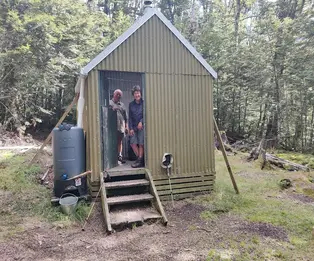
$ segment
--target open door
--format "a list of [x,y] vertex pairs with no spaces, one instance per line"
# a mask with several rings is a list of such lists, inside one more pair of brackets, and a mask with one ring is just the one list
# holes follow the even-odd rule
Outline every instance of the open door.
[[[129,105],[134,99],[131,91],[134,85],[139,85],[142,89],[142,95],[144,99],[144,90],[143,73],[109,71],[99,71],[99,84],[101,119],[102,155],[103,171],[117,167],[131,168],[132,161],[136,161],[136,157],[130,145],[130,135],[125,135],[122,142],[122,156],[127,162],[124,164],[119,164],[117,160],[118,159],[117,136],[117,112],[110,109],[109,104],[110,99],[112,99],[113,94],[116,89],[120,89],[123,93],[121,100],[127,110],[129,115]],[[144,118],[145,116],[145,109],[144,111]]]
[[102,117],[102,128],[103,150],[103,169],[106,170],[118,166],[117,157],[118,153],[117,144],[117,113],[110,108],[109,105],[110,95],[108,78],[104,77],[104,81],[103,82],[104,86],[103,91],[103,101],[101,109]]

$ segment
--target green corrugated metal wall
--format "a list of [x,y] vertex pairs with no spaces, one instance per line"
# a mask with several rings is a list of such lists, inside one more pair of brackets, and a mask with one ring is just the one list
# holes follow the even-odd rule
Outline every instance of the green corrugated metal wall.
[[162,156],[165,152],[173,153],[174,159],[174,169],[176,175],[188,175],[214,172],[212,114],[211,76],[173,75],[166,75],[146,74],[146,122],[148,166],[152,171],[154,178],[165,177],[165,171],[160,168],[160,164]]
[[113,52],[102,62],[97,67],[98,70],[111,70],[118,71],[141,72],[147,72],[161,74],[173,74],[204,75],[209,75],[206,70],[173,34],[159,19],[156,15],[150,19],[130,37]]
[[211,181],[215,172],[214,164],[213,119],[212,78],[206,70],[159,19],[156,15],[149,20],[102,62],[89,73],[87,83],[87,117],[86,121],[88,156],[87,163],[93,171],[92,181],[98,181],[101,163],[98,88],[98,70],[106,70],[136,72],[145,73],[146,103],[147,166],[151,171],[155,180],[164,179],[166,174],[160,169],[160,163],[163,153],[168,152],[173,153],[175,162],[173,176],[183,176],[212,175]]
[[99,178],[101,170],[101,147],[100,132],[101,128],[100,123],[100,107],[99,100],[98,75],[98,71],[94,70],[88,74],[86,85],[86,91],[85,104],[84,117],[86,114],[86,119],[84,128],[86,131],[86,147],[87,151],[86,156],[87,169],[92,169],[91,182],[99,181]]

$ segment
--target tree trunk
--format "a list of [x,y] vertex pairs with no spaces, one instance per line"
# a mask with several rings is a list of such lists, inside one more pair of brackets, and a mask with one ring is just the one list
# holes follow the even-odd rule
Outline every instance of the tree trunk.
[[268,105],[269,104],[265,103],[264,112],[263,119],[262,117],[262,122],[260,126],[259,138],[262,138],[263,137],[265,125],[267,116]]
[[235,114],[235,106],[236,108],[235,101],[235,87],[233,87],[232,96],[232,113],[231,111],[232,119],[232,132],[235,132],[236,119]]
[[236,0],[236,7],[235,14],[234,23],[235,33],[236,45],[238,45],[238,35],[239,21],[241,10],[241,0]]
[[312,108],[311,122],[310,127],[311,125],[310,140],[309,148],[312,148],[313,144],[314,132],[314,104]]
[[[239,102],[238,109],[238,132],[240,135],[241,131],[241,102]],[[239,90],[238,99],[241,99],[241,89]]]
[[263,110],[262,111],[263,107],[261,103],[259,113],[259,118],[257,122],[256,128],[256,132],[255,134],[256,138],[261,138],[260,133],[260,127],[262,118]]
[[245,102],[244,112],[243,119],[243,126],[242,131],[243,135],[245,132],[246,122],[247,112],[248,102],[248,98],[246,95]]

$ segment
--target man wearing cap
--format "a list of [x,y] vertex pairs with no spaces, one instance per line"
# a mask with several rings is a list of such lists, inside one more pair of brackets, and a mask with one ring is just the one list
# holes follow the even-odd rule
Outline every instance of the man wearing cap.
[[141,88],[137,85],[132,88],[132,93],[134,100],[129,105],[129,122],[130,134],[131,138],[130,140],[131,146],[137,158],[136,162],[131,166],[134,168],[144,167],[144,133],[143,110],[144,104],[141,94]]
[[118,159],[121,163],[125,163],[125,161],[122,156],[122,141],[124,137],[124,134],[128,132],[128,117],[126,109],[123,103],[121,102],[122,92],[120,89],[116,89],[113,94],[113,98],[110,100],[109,105],[114,111],[117,111],[117,133],[118,153]]

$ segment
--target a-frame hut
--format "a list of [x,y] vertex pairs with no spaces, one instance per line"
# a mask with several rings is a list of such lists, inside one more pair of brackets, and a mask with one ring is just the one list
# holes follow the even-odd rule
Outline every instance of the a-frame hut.
[[[118,165],[116,158],[117,153],[114,135],[116,121],[112,118],[108,108],[110,98],[114,90],[118,88],[124,92],[123,101],[126,106],[132,101],[131,88],[135,85],[141,85],[144,102],[145,156],[145,169],[150,172],[153,183],[153,187],[161,198],[170,198],[171,193],[176,198],[186,197],[198,193],[208,192],[212,190],[215,178],[213,120],[213,82],[217,75],[211,67],[191,45],[165,17],[161,12],[154,8],[146,8],[144,14],[125,32],[91,61],[81,72],[80,90],[80,97],[78,105],[78,125],[83,127],[86,133],[86,146],[87,168],[92,170],[90,185],[93,192],[97,191],[102,183],[102,177],[114,172],[118,173],[131,174],[137,172],[127,164]],[[171,170],[171,176],[172,193],[170,189],[167,171],[160,166],[164,153],[172,153],[174,161]],[[128,136],[124,139],[124,156],[130,159],[131,153],[129,147]]]

